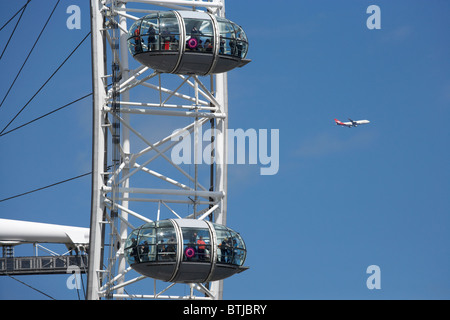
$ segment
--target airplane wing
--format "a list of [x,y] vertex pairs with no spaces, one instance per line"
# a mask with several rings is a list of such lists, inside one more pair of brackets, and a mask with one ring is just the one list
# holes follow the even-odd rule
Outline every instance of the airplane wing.
[[349,118],[347,119],[353,124],[351,125],[355,126],[359,123],[358,122],[353,120]]

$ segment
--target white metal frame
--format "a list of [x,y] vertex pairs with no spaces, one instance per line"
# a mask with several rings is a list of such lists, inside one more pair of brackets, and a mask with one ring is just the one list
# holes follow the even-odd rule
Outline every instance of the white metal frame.
[[[109,298],[180,299],[223,299],[223,281],[211,282],[208,288],[200,283],[189,284],[189,295],[172,295],[167,292],[176,285],[172,283],[160,291],[156,289],[156,279],[154,283],[153,293],[132,293],[125,287],[148,278],[141,276],[128,279],[131,269],[126,263],[124,255],[124,246],[128,231],[139,226],[132,223],[132,218],[142,224],[155,220],[159,220],[164,211],[178,218],[190,218],[205,219],[213,216],[213,222],[226,225],[227,209],[227,144],[226,131],[228,123],[227,73],[202,78],[195,76],[170,75],[171,81],[178,78],[178,85],[170,88],[163,85],[162,75],[142,65],[133,70],[129,70],[127,42],[127,19],[136,20],[134,13],[146,13],[152,10],[128,7],[133,3],[142,3],[161,6],[172,9],[194,10],[200,8],[218,16],[224,16],[224,0],[205,1],[171,0],[91,0],[92,54],[93,78],[93,152],[92,200],[87,299]],[[143,133],[130,122],[130,116],[136,114],[146,117],[183,117],[191,122],[183,128],[182,135],[194,135],[194,173],[188,172],[172,161],[167,153],[179,142],[173,141],[176,133],[170,134],[155,142],[152,133]],[[198,163],[199,132],[210,123],[212,118],[214,126],[214,154],[214,164],[208,173],[211,185],[205,188]],[[112,168],[108,162],[108,141],[112,126],[120,126],[121,141],[118,150],[121,156],[121,163]],[[111,74],[108,76],[109,60],[120,55],[121,81],[110,89]],[[132,180],[144,176],[166,183],[165,187],[149,185],[132,186]],[[132,93],[142,86],[154,94],[153,101],[139,101]],[[176,177],[151,167],[154,162],[162,160],[176,173]],[[113,90],[120,95],[120,113],[115,113],[111,106]],[[172,208],[179,204],[193,205],[193,212],[185,215]],[[145,146],[132,154],[130,143],[134,139]],[[157,210],[148,211],[140,205],[157,204]],[[185,103],[170,103],[175,99],[181,100]],[[145,159],[151,153],[155,153],[152,157]],[[114,28],[120,35],[115,35]]]

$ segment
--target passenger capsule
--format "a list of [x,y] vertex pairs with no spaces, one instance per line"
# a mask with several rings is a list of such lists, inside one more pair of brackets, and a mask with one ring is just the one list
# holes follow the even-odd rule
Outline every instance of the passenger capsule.
[[188,11],[158,11],[145,16],[135,22],[129,30],[128,41],[129,50],[133,57],[142,64],[162,73],[189,74],[202,75],[222,73],[247,64],[250,60],[246,59],[248,48],[248,40],[242,28],[229,20],[221,18],[206,12]]
[[132,231],[127,240],[125,247],[125,254],[128,262],[133,269],[141,274],[152,278],[169,282],[184,283],[200,283],[224,279],[249,268],[243,266],[246,256],[246,248],[240,234],[225,226],[207,221],[192,219],[171,219],[147,223]]

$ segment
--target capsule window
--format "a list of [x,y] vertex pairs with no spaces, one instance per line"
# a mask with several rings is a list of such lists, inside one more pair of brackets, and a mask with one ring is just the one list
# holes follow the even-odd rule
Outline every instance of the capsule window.
[[210,20],[203,20],[186,18],[184,19],[186,31],[186,51],[192,51],[212,54],[214,46],[214,34],[212,24]]
[[234,51],[234,44],[236,36],[235,35],[235,31],[233,27],[229,21],[225,20],[219,20],[218,18],[219,34],[220,38],[219,43],[219,54],[226,55],[233,55]]
[[137,246],[137,252],[140,262],[154,261],[155,257],[155,249],[154,251],[155,238],[154,229],[152,228],[144,228],[140,230],[139,235]]
[[221,37],[232,39],[230,38],[235,38],[235,31],[233,27],[229,21],[223,20],[219,20],[219,17],[218,19],[219,33]]
[[177,19],[175,18],[167,18],[161,19],[160,24],[160,39],[161,51],[178,51],[179,47],[180,33]]
[[125,245],[125,249],[126,257],[130,264],[137,263],[141,262],[140,261],[138,253],[137,244],[138,236],[140,229],[136,229],[130,234]]
[[245,58],[246,55],[248,50],[248,41],[246,36],[243,30],[239,25],[233,24],[236,31],[236,47],[233,55],[238,57],[241,58]]
[[141,28],[142,32],[142,37],[141,39],[144,50],[142,51],[157,51],[160,45],[160,38],[159,34],[160,32],[159,25],[159,21],[156,17],[151,19],[143,19]]
[[218,248],[217,257],[217,262],[229,264],[231,264],[232,260],[232,251],[231,238],[231,234],[228,229],[224,227],[219,225],[215,225],[217,241]]
[[216,232],[218,250],[217,253],[217,262],[221,263],[237,265],[243,265],[246,257],[246,251],[244,242],[239,234],[224,226],[216,224],[214,225]]
[[183,240],[183,261],[196,262],[210,262],[211,250],[211,244],[209,230],[205,228],[182,228]]
[[156,234],[156,240],[157,246],[156,251],[157,257],[156,261],[176,261],[177,244],[177,240],[176,236],[175,231],[172,224],[168,221],[162,221],[157,223]]
[[135,54],[137,54],[143,52],[141,37],[141,20],[137,20],[130,29],[129,32],[129,39],[128,37],[129,47],[130,53]]
[[147,262],[170,261],[176,261],[176,253],[177,243],[175,231],[172,224],[168,221],[151,223],[145,225],[140,228],[133,231],[128,238],[125,248],[126,257],[130,264]]
[[180,31],[177,19],[172,12],[159,13],[161,14],[156,13],[145,16],[144,18],[137,21],[135,23],[131,28],[129,32],[129,39],[128,37],[130,51],[133,55],[145,52],[175,51],[179,50]]
[[234,23],[229,21],[225,19],[217,18],[219,29],[219,34],[220,38],[219,42],[220,46],[219,50],[219,54],[232,56],[241,58],[245,58],[247,54],[248,48],[248,41],[246,36],[242,28]]
[[244,243],[240,235],[241,234],[235,233],[237,232],[232,231],[232,237],[233,253],[233,257],[232,264],[239,265],[243,265],[244,262],[246,257],[246,251]]
[[247,55],[248,47],[248,41],[244,31],[241,27],[234,23],[233,24],[234,28],[236,32],[236,38],[234,42],[232,44],[233,46],[231,55],[243,59]]

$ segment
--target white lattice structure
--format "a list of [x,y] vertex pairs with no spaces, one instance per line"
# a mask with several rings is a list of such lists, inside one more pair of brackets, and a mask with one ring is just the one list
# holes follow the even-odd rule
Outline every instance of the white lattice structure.
[[[88,281],[88,299],[110,298],[164,298],[221,299],[223,295],[223,280],[205,284],[198,283],[186,284],[162,283],[162,289],[157,288],[156,281],[132,272],[124,256],[124,245],[130,231],[147,222],[170,218],[184,218],[207,219],[215,223],[226,225],[227,213],[227,145],[226,131],[228,124],[227,73],[202,76],[193,75],[162,74],[129,58],[127,43],[129,26],[139,18],[154,11],[146,8],[160,6],[159,10],[201,10],[218,17],[224,17],[224,0],[204,1],[170,0],[139,0],[135,1],[91,0],[93,88],[94,93],[93,124],[93,162],[92,195]],[[188,157],[187,150],[179,145],[192,141],[192,164],[178,163],[172,159],[173,153],[181,158]],[[132,283],[148,281],[148,292],[133,292]],[[169,294],[174,286],[184,286],[186,294]]]

